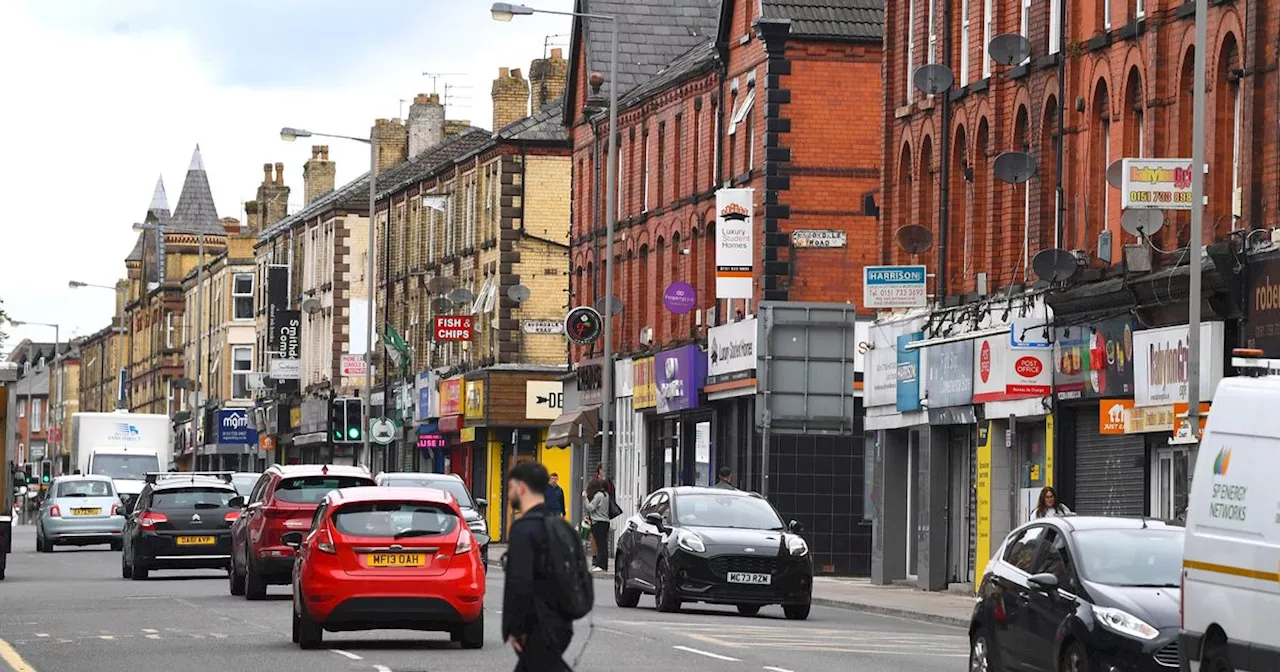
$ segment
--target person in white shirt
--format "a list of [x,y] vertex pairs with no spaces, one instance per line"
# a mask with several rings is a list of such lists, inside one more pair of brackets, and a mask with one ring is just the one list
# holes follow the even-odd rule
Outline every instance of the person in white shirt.
[[1059,501],[1055,489],[1051,487],[1044,487],[1041,491],[1035,513],[1035,518],[1052,517],[1059,517],[1068,515],[1072,513],[1070,509]]

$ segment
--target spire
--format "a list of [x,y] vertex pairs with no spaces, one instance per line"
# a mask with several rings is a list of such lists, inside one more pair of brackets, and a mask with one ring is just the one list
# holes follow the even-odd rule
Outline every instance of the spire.
[[205,171],[205,168],[202,159],[199,145],[197,144],[192,156],[188,171]]
[[192,157],[178,201],[173,213],[170,230],[181,233],[194,233],[201,232],[218,234],[225,232],[218,216],[198,144]]
[[169,211],[169,207],[167,199],[167,194],[164,185],[162,175],[157,180],[149,209],[151,212],[162,211]]

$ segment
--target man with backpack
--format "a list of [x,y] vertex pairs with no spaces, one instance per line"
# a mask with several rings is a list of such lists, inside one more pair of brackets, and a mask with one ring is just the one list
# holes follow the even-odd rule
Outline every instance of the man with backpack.
[[562,658],[573,636],[572,622],[586,615],[594,602],[593,585],[583,546],[571,527],[546,505],[545,496],[550,478],[546,468],[537,462],[521,462],[513,467],[507,474],[507,497],[512,509],[521,515],[510,526],[505,576],[502,636],[516,651],[518,658],[517,671],[556,672],[570,669]]

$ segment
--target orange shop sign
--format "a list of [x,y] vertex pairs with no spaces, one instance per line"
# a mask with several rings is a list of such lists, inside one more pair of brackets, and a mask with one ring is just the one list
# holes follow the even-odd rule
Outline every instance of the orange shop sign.
[[463,414],[463,379],[460,377],[441,381],[439,391],[439,413],[440,417]]
[[1126,421],[1131,417],[1134,403],[1133,399],[1104,399],[1099,402],[1099,419],[1100,435],[1122,435],[1126,433]]

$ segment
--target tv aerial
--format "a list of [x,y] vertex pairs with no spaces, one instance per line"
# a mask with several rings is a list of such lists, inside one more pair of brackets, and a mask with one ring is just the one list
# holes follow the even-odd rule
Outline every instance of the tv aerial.
[[988,50],[991,58],[998,63],[1008,66],[1015,66],[1026,60],[1031,55],[1031,44],[1026,38],[1018,34],[1010,33],[998,35],[992,38],[988,46]]
[[1122,212],[1121,226],[1127,232],[1139,238],[1152,236],[1160,230],[1164,223],[1164,216],[1162,211],[1157,209],[1127,209]]
[[1078,262],[1074,255],[1063,249],[1052,248],[1043,250],[1036,254],[1032,261],[1032,267],[1037,276],[1043,280],[1052,284],[1062,283],[1071,278],[1075,273],[1078,267]]
[[438,93],[438,80],[443,77],[466,76],[465,73],[443,73],[423,72],[422,75],[432,80],[432,93]]
[[934,236],[931,230],[923,226],[914,224],[901,227],[895,232],[895,238],[901,249],[914,256],[924,253],[932,247]]
[[1002,181],[1011,184],[1020,184],[1029,181],[1036,173],[1036,165],[1034,159],[1028,153],[1019,151],[1008,151],[998,155],[993,163],[993,171],[996,177]]
[[1114,160],[1106,169],[1106,180],[1110,187],[1117,189],[1121,189],[1123,180],[1123,158]]
[[944,65],[934,63],[922,66],[913,73],[912,80],[916,88],[927,95],[935,95],[947,91],[954,82],[954,76],[950,69]]

